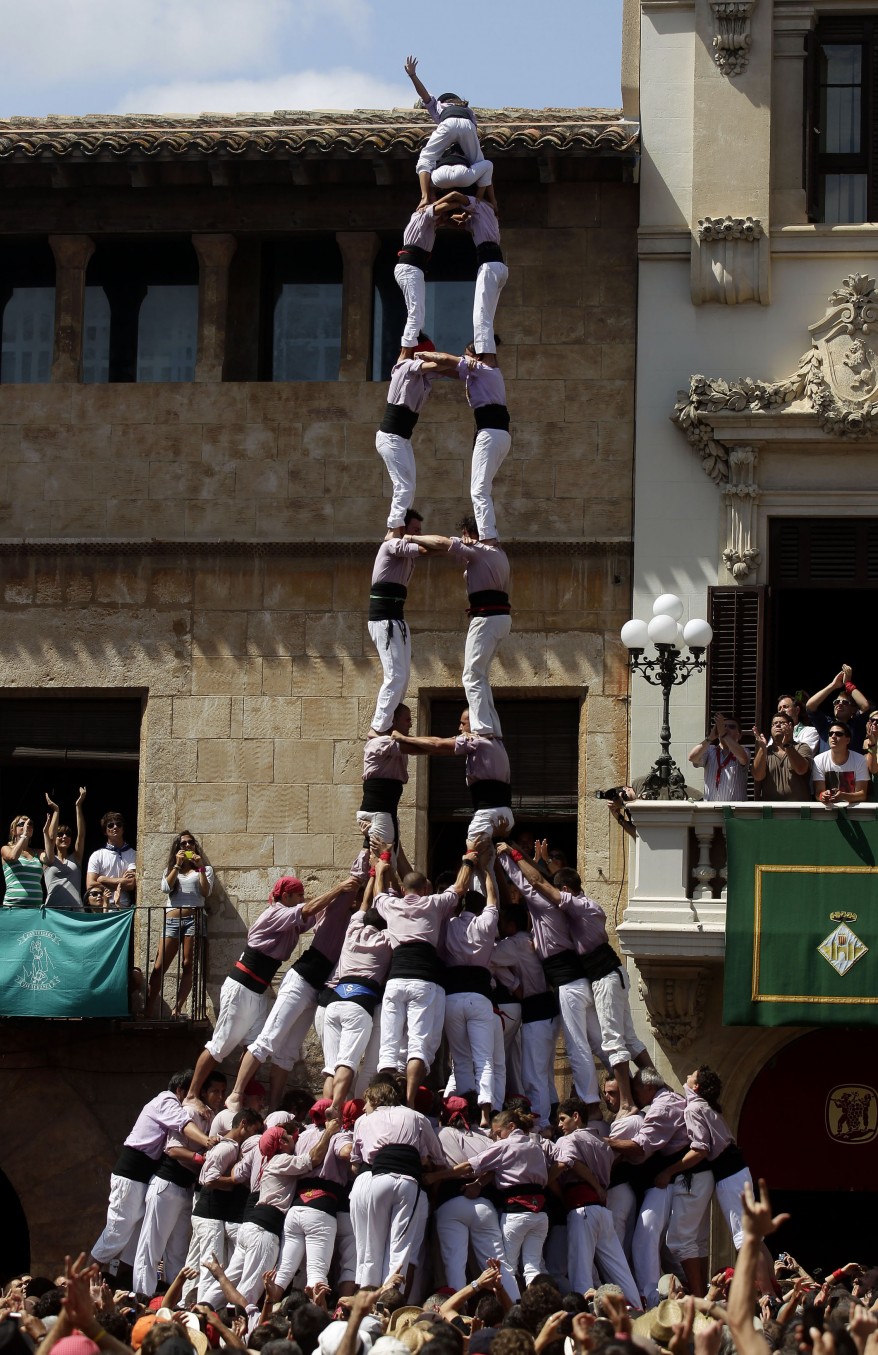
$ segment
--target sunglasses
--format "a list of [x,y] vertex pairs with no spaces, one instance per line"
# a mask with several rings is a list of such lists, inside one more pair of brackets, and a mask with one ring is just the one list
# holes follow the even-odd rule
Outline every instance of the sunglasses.
[[849,737],[846,731],[840,730],[829,730],[829,737]]
[[116,827],[120,828],[124,826],[124,822],[121,820],[109,820],[105,823],[107,828]]
[[181,840],[180,845],[182,847],[193,847],[197,844],[191,839],[186,840]]

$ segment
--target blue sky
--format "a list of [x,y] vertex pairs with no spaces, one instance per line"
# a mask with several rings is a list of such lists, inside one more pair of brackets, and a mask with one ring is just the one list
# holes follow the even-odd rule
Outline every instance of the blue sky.
[[6,9],[0,67],[0,116],[129,112],[180,112],[411,106],[414,95],[401,67],[409,51],[419,56],[419,73],[431,92],[453,87],[479,106],[620,106],[621,0],[483,0],[478,4],[437,5],[415,0],[33,0]]

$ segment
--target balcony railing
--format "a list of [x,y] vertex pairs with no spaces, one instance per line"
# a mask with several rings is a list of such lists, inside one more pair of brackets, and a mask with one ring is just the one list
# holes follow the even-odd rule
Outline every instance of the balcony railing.
[[[142,972],[142,988],[131,991],[131,1014],[139,1017],[144,1015],[148,986],[155,962],[163,951],[166,923],[166,909],[160,906],[137,907],[135,918],[134,943],[135,967]],[[205,908],[193,909],[194,932],[191,938],[191,992],[183,1005],[188,1021],[205,1021],[207,1017],[207,933]],[[144,1019],[154,1022],[168,1020],[173,1010],[184,975],[184,963],[187,946],[184,937],[167,967],[160,964],[161,979],[153,1011]],[[138,1001],[138,990],[144,1001]]]

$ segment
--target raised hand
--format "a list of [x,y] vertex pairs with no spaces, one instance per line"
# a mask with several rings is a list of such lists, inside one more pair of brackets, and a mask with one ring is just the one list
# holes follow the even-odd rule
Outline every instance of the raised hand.
[[409,76],[410,79],[414,79],[417,72],[418,59],[414,55],[409,55],[406,59],[404,66],[405,73]]
[[45,795],[46,802],[50,810],[54,812],[59,810],[58,804],[53,800],[48,792],[46,792]]
[[758,1182],[759,1195],[757,1199],[749,1182],[745,1184],[742,1199],[743,1222],[744,1232],[754,1238],[763,1238],[774,1232],[790,1217],[788,1213],[772,1216],[769,1192],[764,1179],[760,1178]]

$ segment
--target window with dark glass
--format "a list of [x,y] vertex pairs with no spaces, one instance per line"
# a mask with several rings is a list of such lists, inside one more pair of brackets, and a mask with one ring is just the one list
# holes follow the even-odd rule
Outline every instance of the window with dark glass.
[[264,245],[263,266],[263,329],[260,366],[262,379],[278,381],[334,381],[338,379],[341,350],[342,293],[342,259],[334,236],[300,236],[293,239],[274,241]]
[[858,223],[878,219],[875,197],[878,187],[875,174],[876,135],[873,93],[878,35],[874,19],[865,18],[832,18],[821,21],[813,37],[809,108],[808,185],[810,219],[830,224]]
[[[472,318],[474,286],[477,269],[473,242],[467,231],[440,230],[437,234],[436,244],[426,272],[426,306],[425,329],[438,351],[460,354],[473,337]],[[374,267],[373,358],[372,380],[387,381],[397,358],[406,317],[406,306],[393,274],[402,237],[398,234],[381,245]]]
[[55,293],[55,263],[48,241],[5,241],[0,248],[0,314],[2,318],[2,348],[0,352],[0,380],[3,384],[18,383],[41,383],[50,382],[54,342]]
[[198,314],[198,261],[189,238],[134,241],[100,240],[87,268],[84,315],[83,382],[186,382],[194,379],[197,350]]

